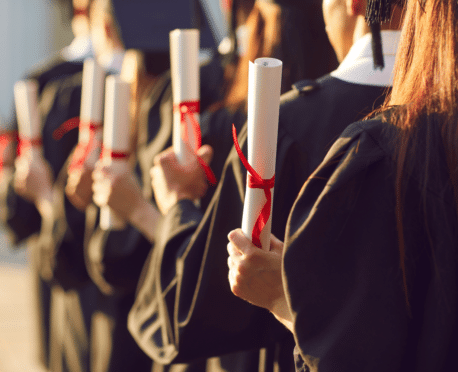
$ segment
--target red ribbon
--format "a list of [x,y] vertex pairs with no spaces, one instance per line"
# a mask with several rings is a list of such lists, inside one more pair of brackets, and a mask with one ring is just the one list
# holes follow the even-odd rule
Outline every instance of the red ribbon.
[[181,116],[180,119],[183,132],[183,141],[189,144],[189,135],[188,131],[187,118],[189,118],[191,124],[193,129],[195,140],[196,138],[196,145],[193,150],[197,157],[197,159],[204,171],[207,179],[211,186],[215,186],[217,182],[216,178],[214,174],[209,165],[205,163],[203,159],[197,155],[197,151],[201,146],[201,131],[200,126],[194,115],[195,114],[200,112],[200,101],[186,101],[174,106],[174,109],[180,112]]
[[76,117],[69,119],[62,124],[55,130],[54,130],[52,135],[53,139],[57,141],[59,140],[68,132],[79,127],[80,122],[80,118],[79,117]]
[[86,6],[85,8],[74,8],[73,11],[73,16],[75,17],[80,15],[88,17],[89,15],[89,10]]
[[17,141],[18,137],[17,132],[5,132],[0,134],[0,172],[4,166],[4,162],[5,152],[10,143],[14,141]]
[[230,12],[232,7],[232,0],[221,0],[222,4],[222,7],[226,12]]
[[234,144],[239,157],[245,167],[249,173],[248,176],[248,187],[250,188],[263,189],[267,200],[261,211],[261,212],[256,221],[252,233],[252,240],[253,244],[260,248],[263,248],[260,239],[260,234],[270,218],[272,199],[271,190],[274,186],[275,182],[275,175],[270,179],[263,179],[248,162],[241,150],[239,145],[235,126],[233,124],[232,131]]
[[100,158],[106,158],[108,157],[112,159],[125,159],[129,157],[129,153],[127,152],[118,152],[111,150],[113,149],[107,148],[102,146],[102,149]]
[[20,138],[18,140],[17,155],[20,156],[33,147],[43,146],[42,145],[43,143],[41,138],[37,138],[31,139],[18,137]]
[[83,166],[87,158],[93,149],[97,144],[95,140],[96,132],[102,129],[101,123],[86,121],[82,121],[77,117],[68,120],[59,127],[53,134],[53,139],[60,139],[67,131],[79,126],[80,130],[89,130],[89,140],[86,142],[79,142],[76,147],[72,157],[72,160],[69,166],[69,172],[79,168]]

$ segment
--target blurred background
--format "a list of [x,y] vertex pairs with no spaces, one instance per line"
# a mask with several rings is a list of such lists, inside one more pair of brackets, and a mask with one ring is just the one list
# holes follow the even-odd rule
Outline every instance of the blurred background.
[[[53,0],[0,0],[0,120],[4,121],[10,116],[13,105],[13,84],[34,66],[52,54],[70,43],[73,37],[70,25],[70,16],[68,6],[64,6],[61,2]],[[4,230],[0,229],[0,372],[44,372],[38,365],[36,349],[37,331],[34,327],[32,308],[37,305],[33,303],[33,297],[29,295],[32,291],[32,279],[27,263],[27,253],[25,249],[18,249],[12,250],[9,239]]]
[[36,64],[44,60],[47,56],[69,44],[73,37],[70,25],[70,16],[68,6],[63,6],[64,2],[53,0],[0,0],[0,118],[6,119],[10,114],[13,103],[13,86],[15,81],[19,79]]
[[[0,0],[0,128],[8,129],[8,122],[13,112],[13,89],[14,83],[24,77],[26,73],[34,69],[70,43],[73,39],[71,24],[72,9],[70,0]],[[34,283],[32,273],[29,267],[29,253],[24,245],[13,248],[10,238],[0,224],[0,372],[46,372],[38,362],[38,331],[33,310],[37,305],[33,287]],[[206,12],[210,12],[212,16],[214,37],[220,42],[227,34],[227,26],[221,12],[220,2],[225,0],[201,0]]]

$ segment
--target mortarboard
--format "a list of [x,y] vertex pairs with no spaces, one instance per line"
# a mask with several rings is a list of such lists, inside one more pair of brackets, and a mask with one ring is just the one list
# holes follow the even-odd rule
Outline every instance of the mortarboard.
[[164,52],[169,52],[169,32],[178,28],[182,29],[197,28],[201,30],[201,48],[210,48],[215,47],[215,42],[209,25],[199,0],[111,0],[114,14],[119,28],[121,38],[126,49],[137,49],[145,51]]
[[310,3],[316,2],[321,4],[321,1],[313,0],[257,0],[255,1],[266,2],[276,4],[281,5],[279,6],[294,7],[302,7],[304,3],[308,1]]

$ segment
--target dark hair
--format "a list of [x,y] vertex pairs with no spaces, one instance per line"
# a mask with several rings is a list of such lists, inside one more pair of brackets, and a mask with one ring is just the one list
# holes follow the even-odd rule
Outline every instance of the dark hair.
[[305,1],[300,8],[283,6],[266,2],[256,2],[248,17],[246,24],[248,31],[247,49],[245,54],[239,58],[236,65],[229,65],[226,69],[226,82],[223,101],[214,107],[224,106],[233,111],[246,108],[246,100],[248,88],[248,70],[249,62],[261,57],[271,57],[281,59],[283,63],[282,86],[282,93],[290,90],[293,83],[303,79],[315,79],[333,70],[338,64],[337,59],[326,34],[320,2],[310,1]]
[[[400,130],[396,140],[396,215],[399,240],[400,262],[403,274],[403,281],[407,304],[409,303],[405,258],[405,242],[403,224],[403,203],[407,174],[420,155],[420,149],[434,149],[434,135],[418,136],[419,122],[426,122],[425,133],[434,133],[435,127],[439,125],[447,161],[447,168],[453,188],[456,210],[458,211],[458,70],[457,62],[458,42],[458,33],[456,22],[458,15],[458,5],[456,0],[411,0],[406,3],[405,21],[396,63],[393,88],[384,106],[385,110],[391,107],[390,122]],[[432,161],[431,156],[424,156],[425,165],[422,184],[423,190],[431,177],[429,166]]]

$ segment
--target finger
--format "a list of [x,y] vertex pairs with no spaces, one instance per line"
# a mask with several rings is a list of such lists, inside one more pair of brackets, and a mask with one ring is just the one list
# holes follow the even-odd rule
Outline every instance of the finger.
[[227,263],[230,270],[232,270],[234,266],[234,263],[230,255],[227,260]]
[[158,154],[154,157],[153,164],[155,165],[159,165],[164,158],[170,157],[170,154],[174,154],[173,149],[173,147],[169,147],[169,148]]
[[241,256],[242,254],[238,248],[236,248],[230,241],[227,245],[227,250],[230,256]]
[[234,244],[234,245],[238,250],[244,254],[248,254],[252,251],[256,249],[258,249],[244,234],[240,228],[235,230],[234,230],[229,233],[228,236],[229,241]]
[[104,170],[104,168],[99,168],[101,169],[94,170],[92,173],[92,178],[94,182],[99,181],[108,180],[112,174]]
[[197,155],[204,160],[206,164],[210,164],[211,161],[213,156],[213,148],[209,145],[204,145],[197,150]]
[[159,178],[161,170],[160,166],[153,166],[155,167],[151,168],[150,173],[152,181],[152,183],[156,183]]

